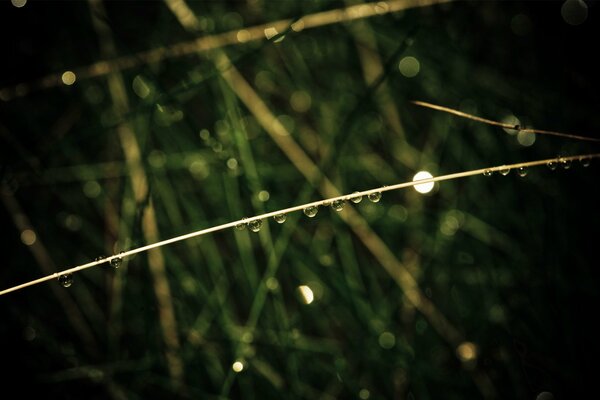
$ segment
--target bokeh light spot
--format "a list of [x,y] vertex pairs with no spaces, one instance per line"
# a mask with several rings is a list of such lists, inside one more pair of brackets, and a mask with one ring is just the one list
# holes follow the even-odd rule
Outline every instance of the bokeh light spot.
[[74,72],[70,71],[65,71],[62,75],[61,77],[62,81],[65,85],[69,86],[74,84],[76,80],[76,76]]
[[242,372],[244,368],[244,366],[243,362],[239,361],[235,361],[232,365],[232,370],[237,373]]
[[[430,182],[426,183],[420,184],[414,186],[414,189],[418,192],[424,194],[428,193],[432,190],[434,186],[434,182]],[[433,178],[433,176],[427,171],[419,171],[414,175],[413,180],[414,181],[425,179]]]
[[474,361],[477,357],[477,347],[474,343],[466,341],[462,343],[457,347],[456,352],[457,356],[461,361],[466,362],[470,362]]
[[27,0],[11,0],[11,2],[14,7],[21,8],[25,6],[27,2]]
[[563,3],[561,10],[561,14],[565,22],[571,25],[575,26],[580,25],[586,21],[588,14],[588,8],[585,2],[581,0],[568,0]]
[[420,64],[416,57],[408,56],[401,59],[399,63],[399,69],[402,75],[408,78],[415,77],[419,73],[420,69]]
[[20,236],[21,240],[25,245],[29,246],[33,245],[36,241],[37,237],[35,232],[30,229],[26,229],[22,231]]
[[314,294],[312,290],[309,286],[305,285],[302,285],[298,287],[299,291],[305,304],[311,304],[314,300]]

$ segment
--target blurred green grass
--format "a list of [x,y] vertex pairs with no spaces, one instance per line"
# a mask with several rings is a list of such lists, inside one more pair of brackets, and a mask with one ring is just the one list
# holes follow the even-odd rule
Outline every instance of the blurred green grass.
[[[442,183],[427,197],[410,190],[388,193],[375,205],[365,199],[355,208],[416,279],[422,292],[467,340],[478,345],[476,366],[459,361],[454,346],[415,307],[363,243],[334,211],[322,208],[314,219],[295,213],[282,225],[265,220],[260,233],[229,230],[163,248],[184,372],[183,385],[170,377],[153,280],[145,254],[134,257],[116,271],[98,268],[75,275],[75,284],[65,291],[92,334],[91,343],[80,336],[47,283],[0,298],[6,319],[1,329],[11,370],[4,383],[51,398],[269,397],[330,398],[481,398],[480,374],[487,376],[498,398],[532,398],[546,389],[562,399],[585,391],[592,383],[585,367],[595,361],[598,347],[591,326],[598,279],[594,266],[594,238],[598,238],[597,164],[585,169],[574,165],[570,171],[533,168],[526,177],[477,177]],[[560,15],[560,4],[458,2],[293,32],[279,42],[251,42],[222,49],[296,141],[340,190],[347,192],[410,180],[419,168],[439,174],[591,150],[589,145],[540,137],[528,148],[503,131],[409,105],[419,98],[499,120],[512,113],[536,127],[592,135],[598,128],[596,63],[585,50],[597,31],[597,9],[590,5],[589,20],[577,28],[566,25]],[[56,265],[67,267],[144,243],[142,219],[149,203],[135,201],[116,127],[128,122],[137,136],[161,239],[321,198],[263,129],[208,58],[189,56],[122,71],[131,111],[119,119],[104,78],[77,81],[75,85],[41,91],[1,104],[2,160],[19,186],[14,196]],[[43,36],[28,30],[13,46],[2,87],[102,60],[87,3],[31,3],[20,10],[3,3],[1,15],[27,26],[36,24]],[[105,3],[119,56],[192,38],[162,2]],[[261,3],[190,2],[207,35],[345,5],[327,1]],[[13,224],[9,209],[3,215],[6,256],[0,279],[4,288],[43,275]],[[365,78],[366,54],[391,65],[377,91]],[[406,55],[419,59],[420,73],[407,79],[396,66]],[[532,24],[524,36],[515,34],[514,17],[523,14]],[[298,292],[299,285],[311,286],[316,300],[307,306]],[[55,29],[62,14],[69,17],[69,35]],[[397,132],[389,108],[398,115],[403,132]],[[238,359],[245,367],[239,374],[231,369]]]

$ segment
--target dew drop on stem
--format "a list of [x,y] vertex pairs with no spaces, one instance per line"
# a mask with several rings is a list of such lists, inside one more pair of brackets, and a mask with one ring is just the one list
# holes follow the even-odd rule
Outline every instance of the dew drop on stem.
[[58,281],[61,285],[62,286],[66,288],[71,286],[73,283],[73,276],[70,272],[66,274],[61,275],[58,277]]
[[375,193],[370,193],[368,196],[368,198],[371,202],[376,203],[380,201],[382,196],[381,192],[373,192]]
[[331,205],[332,209],[339,212],[340,211],[344,208],[345,204],[345,203],[343,199],[338,199],[340,200],[334,200]]
[[570,159],[562,159],[561,158],[560,163],[563,169],[567,170],[570,169],[572,163]]
[[579,160],[582,166],[585,167],[589,167],[591,163],[591,158],[585,157],[581,157]]
[[241,231],[245,229],[246,225],[247,224],[243,221],[247,218],[243,218],[242,221],[243,222],[238,223],[235,227],[236,230]]
[[517,170],[517,172],[520,177],[524,177],[526,176],[528,172],[526,167],[519,167]]
[[483,175],[487,177],[488,177],[493,175],[493,171],[490,169],[486,169],[483,171]]
[[355,192],[351,195],[353,196],[349,199],[354,203],[357,204],[361,202],[362,200],[362,195],[358,195],[359,192]]
[[[122,257],[119,256],[119,257],[112,258],[109,263],[112,268],[117,269],[121,266],[123,259],[122,261]],[[123,252],[119,253],[122,254]]]
[[281,213],[283,214],[278,214],[273,217],[274,220],[279,224],[281,224],[285,222],[287,218],[286,214],[285,214]]
[[253,232],[259,232],[262,226],[262,220],[258,219],[259,220],[254,220],[250,222],[247,223],[249,229]]
[[318,211],[318,207],[316,206],[310,206],[305,208],[304,207],[303,211],[305,215],[311,218],[317,215]]

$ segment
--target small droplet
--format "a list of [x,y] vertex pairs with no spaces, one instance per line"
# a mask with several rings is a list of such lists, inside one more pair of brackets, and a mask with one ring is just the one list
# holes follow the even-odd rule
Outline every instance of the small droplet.
[[318,211],[318,207],[316,206],[311,206],[304,208],[304,210],[303,211],[305,215],[311,218],[317,215]]
[[62,286],[66,288],[71,286],[73,283],[73,275],[70,273],[67,274],[59,275],[58,280],[61,285]]
[[368,198],[371,202],[376,203],[380,201],[382,196],[381,192],[373,192],[375,193],[370,193],[368,196]]
[[245,229],[246,225],[247,224],[243,221],[247,218],[243,218],[242,221],[243,222],[238,223],[235,227],[235,229],[241,231]]
[[590,166],[591,162],[591,158],[581,157],[579,160],[582,166],[587,168],[588,167]]
[[506,176],[509,174],[510,170],[510,168],[506,167],[503,168],[499,170],[499,171],[501,175]]
[[344,208],[345,204],[345,203],[343,199],[338,199],[340,200],[334,200],[331,205],[332,209],[339,212],[340,211]]
[[486,169],[485,171],[484,169],[483,175],[488,177],[493,175],[493,171],[490,169]]
[[[110,266],[114,268],[114,269],[118,269],[121,265],[123,260],[122,259],[121,257],[117,257],[110,260]],[[123,253],[122,251],[121,254]]]
[[95,258],[94,261],[101,261],[105,259],[107,257],[103,256],[99,256]]
[[277,223],[281,224],[285,222],[287,218],[286,214],[278,214],[273,217],[273,218]]
[[553,171],[557,168],[557,164],[556,161],[549,161],[547,164],[548,168]]
[[350,199],[353,203],[357,204],[361,202],[362,200],[362,195],[356,195],[360,192],[354,192],[352,197]]
[[517,170],[517,172],[520,177],[524,177],[526,176],[528,172],[526,167],[519,167]]
[[250,222],[247,223],[249,229],[254,232],[259,232],[261,228],[262,224],[262,220],[258,219],[260,220],[254,220]]
[[564,159],[564,158],[560,160],[560,163],[564,170],[570,169],[572,163],[570,159]]

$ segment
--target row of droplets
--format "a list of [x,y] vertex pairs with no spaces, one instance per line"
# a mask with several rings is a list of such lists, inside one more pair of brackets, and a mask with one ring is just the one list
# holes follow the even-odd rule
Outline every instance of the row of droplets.
[[[238,230],[242,230],[246,228],[254,232],[259,232],[262,226],[262,220],[258,219],[247,222],[243,220],[234,227]],[[337,199],[336,200],[323,202],[322,205],[329,206],[334,210],[338,212],[343,210],[347,199]],[[316,216],[318,212],[318,205],[312,205],[303,209],[303,213],[310,218],[312,218]],[[380,201],[382,197],[381,192],[374,192],[367,195],[367,197],[371,202],[376,203]],[[355,192],[347,198],[348,200],[356,204],[362,202],[363,196]],[[285,222],[288,216],[285,213],[273,215],[273,219],[278,223],[281,224]]]
[[[234,227],[238,230],[244,230],[246,227],[253,232],[259,232],[262,226],[262,220],[258,219],[247,222],[242,221]],[[557,159],[549,161],[547,165],[550,170],[555,170],[559,165],[566,170],[571,168],[572,163],[570,159],[559,157]],[[325,206],[329,206],[337,212],[342,211],[346,203],[346,199],[337,199],[330,202],[326,201],[322,203]],[[64,287],[70,287],[73,283],[73,274],[67,273],[59,276],[58,281]],[[312,205],[303,209],[303,213],[310,218],[316,217],[319,205]],[[376,203],[380,201],[382,197],[381,192],[374,192],[366,195],[371,202]],[[360,203],[364,197],[357,192],[355,192],[347,198],[348,200],[356,204]],[[107,263],[116,270],[122,263],[122,257],[114,257]],[[273,219],[280,224],[285,223],[287,216],[285,213],[274,215]],[[582,157],[578,160],[583,167],[589,167],[591,161],[591,157]],[[515,170],[520,177],[525,177],[528,172],[527,167],[520,167]],[[511,169],[508,167],[498,169],[498,171],[501,175],[505,176],[509,174]],[[487,168],[483,173],[484,176],[493,176],[493,170]],[[95,261],[100,261],[106,257],[97,257]]]
[[[564,158],[559,157],[559,158],[547,162],[547,167],[552,171],[556,170],[559,165],[566,170],[570,169],[572,165],[572,160]],[[591,163],[591,157],[582,157],[578,160],[583,167],[589,167]],[[528,171],[526,167],[520,167],[516,169],[517,173],[520,177],[524,177],[527,175]],[[499,173],[504,176],[508,175],[510,172],[510,167],[503,167],[498,170]],[[492,176],[494,171],[490,169],[486,169],[483,173],[484,176]]]
[[[64,287],[70,287],[73,283],[74,279],[72,273],[63,274],[58,276],[58,282]],[[106,261],[112,268],[117,269],[121,266],[122,262],[122,257],[115,257],[109,260],[111,261]],[[98,256],[94,261],[102,261],[107,257],[102,256]]]
[[[242,221],[234,227],[238,230],[242,230],[248,227],[248,229],[254,232],[259,232],[262,226],[262,220],[258,219],[247,222]],[[59,275],[58,280],[63,287],[70,287],[73,283],[74,279],[72,273],[68,273]],[[344,208],[346,200],[344,199],[337,199],[330,202],[323,202],[323,205],[328,206],[330,205],[332,209],[339,212]],[[318,212],[318,205],[313,205],[303,209],[304,214],[311,218],[316,216]],[[119,268],[122,263],[122,257],[112,257],[108,263],[109,265],[115,269]],[[376,203],[380,201],[382,196],[381,192],[374,192],[367,195],[367,197],[371,202]],[[363,196],[358,194],[360,192],[354,192],[349,198],[350,201],[356,204],[362,201]],[[278,223],[281,224],[285,222],[288,216],[285,213],[274,215],[273,219]],[[93,261],[103,261],[106,257],[100,256]]]

